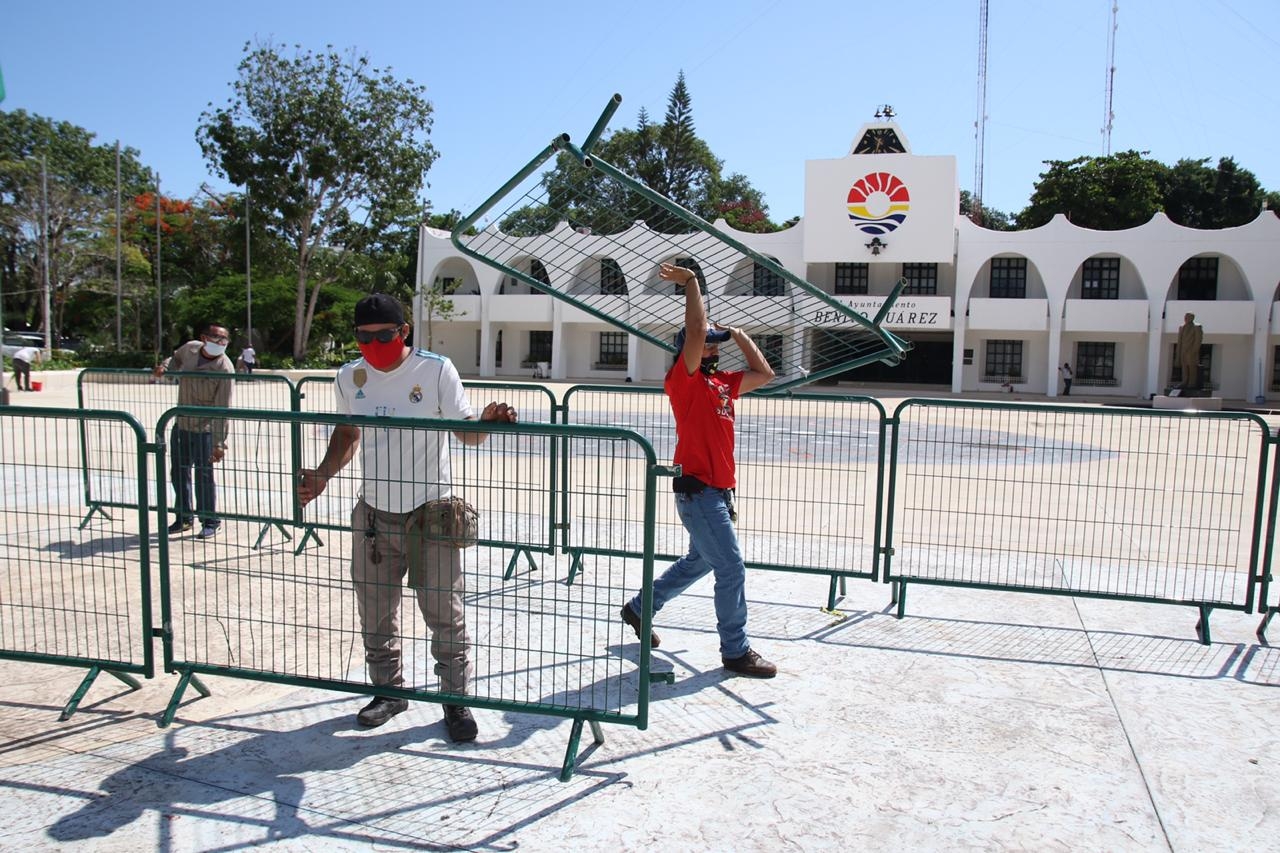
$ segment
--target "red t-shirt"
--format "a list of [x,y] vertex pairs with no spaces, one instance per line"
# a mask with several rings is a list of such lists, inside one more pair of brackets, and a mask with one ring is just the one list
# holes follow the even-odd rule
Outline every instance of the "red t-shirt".
[[743,372],[717,372],[710,376],[697,369],[692,375],[687,374],[683,360],[679,355],[665,378],[664,388],[671,405],[676,424],[677,442],[673,462],[682,466],[684,475],[694,477],[712,487],[730,489],[736,487],[734,452],[734,399],[738,398],[743,377]]

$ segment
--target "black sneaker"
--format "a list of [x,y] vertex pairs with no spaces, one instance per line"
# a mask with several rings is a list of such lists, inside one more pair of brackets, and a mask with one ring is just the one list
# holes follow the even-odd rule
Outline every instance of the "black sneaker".
[[466,706],[444,705],[444,719],[449,736],[452,741],[457,743],[474,741],[478,734],[478,726],[470,710]]
[[168,533],[173,534],[189,531],[193,528],[193,521],[189,519],[178,519],[171,524],[168,528]]
[[753,650],[749,649],[744,655],[736,658],[722,658],[723,667],[727,670],[742,675],[755,678],[773,678],[777,673],[777,667],[772,663],[764,659]]
[[197,535],[197,538],[206,539],[214,537],[219,532],[219,525],[217,524],[204,523],[201,530]]
[[[642,621],[638,615],[630,608],[629,604],[624,604],[621,610],[621,617],[624,622],[632,628],[637,638],[641,638],[642,626]],[[660,647],[660,639],[656,632],[651,631],[650,640],[652,649]]]
[[407,709],[408,703],[407,699],[377,696],[357,714],[357,721],[360,726],[371,728],[381,726],[393,717]]

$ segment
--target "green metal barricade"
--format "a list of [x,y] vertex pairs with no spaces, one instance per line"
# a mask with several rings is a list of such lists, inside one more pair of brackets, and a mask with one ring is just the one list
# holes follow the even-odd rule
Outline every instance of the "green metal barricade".
[[1266,423],[1253,414],[1164,412],[1136,409],[1022,405],[907,399],[894,412],[886,533],[886,579],[895,584],[899,616],[904,612],[907,585],[925,583],[1190,605],[1200,609],[1197,629],[1203,642],[1209,643],[1209,612],[1216,608],[1251,611],[1255,600],[1270,440]]
[[[463,382],[478,418],[487,402],[495,401],[506,402],[516,408],[521,423],[553,424],[557,422],[559,408],[554,394],[545,386],[527,383],[467,380]],[[349,508],[357,498],[354,480],[335,485],[335,491],[305,508],[300,508],[299,523],[306,530],[297,547],[301,550],[310,540],[321,537],[319,531],[329,529],[347,529]],[[550,500],[546,513],[547,529],[540,535],[531,535],[529,547],[513,557],[511,572],[515,570],[519,557],[523,556],[529,568],[536,568],[533,553],[551,553],[555,546],[554,532],[558,525],[554,496],[558,491],[556,484],[559,471],[553,455],[546,470],[528,470],[529,481],[508,483],[514,491],[546,490]],[[332,415],[338,408],[333,390],[334,376],[307,376],[297,383],[299,412]],[[296,445],[301,455],[296,463],[300,468],[303,460],[317,460],[323,457],[331,431],[329,424],[299,425]],[[483,445],[477,460],[483,460],[488,452]],[[358,458],[351,463],[357,470],[360,463]],[[340,491],[349,486],[353,489],[349,494]]]
[[[78,404],[81,408],[125,412],[147,428],[153,441],[158,438],[154,431],[162,413],[177,404],[179,381],[186,376],[235,382],[231,402],[233,409],[297,410],[296,393],[291,382],[284,376],[265,374],[221,374],[169,372],[157,380],[149,370],[89,368],[81,371],[77,379]],[[127,471],[131,461],[127,454],[119,457],[111,445],[87,427],[79,437],[87,513],[86,518],[112,507],[132,508],[132,496],[104,490],[89,478],[88,471]],[[264,434],[251,423],[241,421],[241,432],[228,436],[229,454],[254,453],[264,462],[287,459],[277,454],[287,452],[288,445],[275,443],[274,436]],[[154,508],[157,504],[153,485],[147,493],[147,507]],[[156,482],[168,484],[167,477]]]
[[[884,408],[872,398],[814,394],[774,397],[751,394],[736,401],[737,526],[744,562],[748,568],[829,575],[833,580],[827,608],[833,608],[837,577],[877,578],[879,569],[880,509],[884,483]],[[660,459],[671,460],[675,449],[675,424],[663,389],[581,385],[570,388],[565,395],[566,421],[578,424],[606,425],[634,430],[649,439]],[[659,501],[656,537],[657,556],[673,560],[687,553],[688,539],[669,496]],[[582,522],[567,503],[562,514],[572,525]]]
[[[567,717],[575,720],[561,778],[572,773],[583,724],[590,723],[598,741],[600,721],[647,727],[650,661],[646,629],[638,658],[618,651],[635,640],[616,615],[619,604],[639,589],[646,595],[646,627],[650,625],[655,479],[670,470],[657,465],[652,448],[639,435],[618,429],[391,418],[357,418],[331,414],[227,412],[232,421],[250,418],[276,425],[283,432],[344,425],[395,432],[393,446],[437,440],[448,443],[453,492],[479,511],[478,545],[461,551],[464,615],[473,674],[467,694],[445,691],[438,664],[458,644],[436,631],[429,638],[415,607],[416,589],[431,603],[451,593],[432,584],[431,572],[389,592],[399,627],[385,629],[402,647],[404,686],[376,688],[383,695]],[[203,540],[162,534],[159,546],[166,671],[180,673],[179,683],[161,725],[169,723],[188,684],[204,691],[197,676],[209,673],[358,693],[373,692],[366,670],[354,585],[367,595],[388,585],[352,581],[352,548],[373,549],[369,562],[399,566],[393,546],[379,545],[376,531],[389,523],[348,504],[346,528],[334,528],[316,548],[251,548],[253,530],[268,518],[227,519],[216,536]],[[636,558],[597,556],[590,584],[565,585],[549,572],[511,578],[511,555],[542,547],[554,490],[542,477],[563,446],[572,457],[566,487],[579,497],[578,509],[602,524],[575,529],[575,545],[601,553],[605,541],[618,541]],[[411,492],[432,486],[421,467],[370,481],[350,466],[330,481],[325,494],[355,495],[359,486],[388,496]],[[298,477],[263,477],[253,485],[261,493],[293,493]],[[453,436],[460,432],[488,436],[480,447],[469,446]],[[176,408],[162,416],[160,429],[191,410]],[[164,451],[158,453],[157,476],[163,474]],[[375,470],[395,471],[390,461]],[[397,542],[401,526],[388,533]]]
[[[136,690],[140,685],[130,674],[153,677],[149,517],[142,508],[148,479],[145,430],[131,417],[123,413],[5,406],[0,409],[0,589],[0,658],[88,668],[88,673],[64,707],[61,719],[69,719],[99,674],[104,670]],[[86,526],[85,482],[101,494],[112,494],[133,510],[110,517],[105,514]],[[112,449],[111,466],[84,468],[78,454],[79,436],[87,431]]]

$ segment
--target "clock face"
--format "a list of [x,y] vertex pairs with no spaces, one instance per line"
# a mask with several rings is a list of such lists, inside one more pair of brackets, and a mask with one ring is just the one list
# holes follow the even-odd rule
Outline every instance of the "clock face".
[[905,148],[892,128],[871,128],[866,131],[855,148],[853,154],[905,153]]

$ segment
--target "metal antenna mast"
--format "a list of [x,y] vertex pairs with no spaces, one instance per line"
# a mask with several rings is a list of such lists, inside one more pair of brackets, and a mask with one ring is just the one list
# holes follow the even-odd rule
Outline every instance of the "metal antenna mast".
[[1108,38],[1108,60],[1105,93],[1104,125],[1102,131],[1104,142],[1104,155],[1109,157],[1111,153],[1111,135],[1114,116],[1113,107],[1113,97],[1115,70],[1115,41],[1117,26],[1118,0],[1113,0],[1111,11]]
[[979,26],[977,92],[977,115],[975,123],[975,169],[972,202],[970,217],[975,224],[982,225],[983,211],[982,207],[986,113],[987,63],[988,0],[979,0]]

